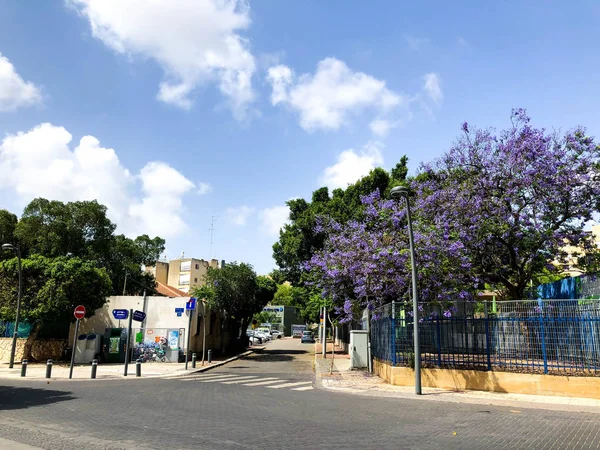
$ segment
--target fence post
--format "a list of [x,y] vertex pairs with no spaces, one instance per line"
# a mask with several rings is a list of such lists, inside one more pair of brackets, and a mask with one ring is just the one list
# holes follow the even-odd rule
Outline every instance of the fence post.
[[437,337],[438,363],[438,367],[441,368],[441,327],[440,316],[438,313],[436,318],[437,332]]
[[543,301],[541,301],[541,305],[539,315],[540,325],[541,343],[543,360],[544,374],[548,374],[547,354],[546,350],[545,335],[544,325],[543,310]]
[[396,367],[396,354],[395,333],[395,301],[392,301],[392,307],[391,328],[391,341],[392,361],[392,365]]
[[490,350],[491,339],[489,327],[489,319],[488,304],[487,299],[484,303],[485,323],[486,346],[487,364],[487,370],[490,371],[492,370],[491,363],[491,348]]

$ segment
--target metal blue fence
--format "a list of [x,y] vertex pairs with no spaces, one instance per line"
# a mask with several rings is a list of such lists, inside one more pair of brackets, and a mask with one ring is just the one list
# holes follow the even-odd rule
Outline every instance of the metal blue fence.
[[[419,325],[422,366],[431,367],[483,370],[496,370],[547,374],[600,376],[600,300],[526,300],[496,302],[496,312],[486,311],[486,304],[463,304],[452,317],[446,317],[434,310],[424,312]],[[375,313],[371,326],[372,348],[373,357],[400,366],[410,366],[414,365],[413,340],[413,321],[405,304],[397,304],[392,315],[390,304]]]
[[[14,332],[14,322],[6,322],[0,321],[0,337],[12,337]],[[25,338],[29,337],[30,333],[31,333],[32,327],[29,323],[25,322],[20,322],[18,329],[18,338]]]

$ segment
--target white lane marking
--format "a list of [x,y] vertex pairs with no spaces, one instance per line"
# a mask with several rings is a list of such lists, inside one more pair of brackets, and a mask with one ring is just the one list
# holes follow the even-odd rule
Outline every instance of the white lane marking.
[[[242,384],[245,386],[258,386],[276,383],[282,382],[286,380],[284,380],[273,378],[263,378],[262,381],[257,382],[253,382],[246,384]],[[269,381],[266,380],[271,380]]]
[[313,386],[305,386],[307,387],[302,387],[290,389],[293,391],[303,391],[312,390],[314,389]]
[[192,375],[184,377],[179,377],[184,381],[197,380],[199,381],[203,380],[216,379],[225,379],[239,376],[237,375],[232,374],[226,375],[228,374],[225,374],[221,375],[208,375],[210,376],[196,375],[194,376]]
[[268,388],[277,389],[290,387],[303,385],[310,384],[312,385],[312,382],[308,381],[310,382],[301,382],[287,383],[279,385],[271,386],[265,386]]
[[233,381],[229,380],[227,380],[224,382],[221,383],[223,384],[237,384],[249,381],[256,381],[251,379],[253,379],[259,378],[256,376],[245,376],[237,379],[233,379]]
[[216,378],[204,380],[197,380],[200,382],[207,383],[216,382],[214,383],[226,382],[241,379],[252,378],[254,377],[238,376],[233,376],[235,377],[221,378]]

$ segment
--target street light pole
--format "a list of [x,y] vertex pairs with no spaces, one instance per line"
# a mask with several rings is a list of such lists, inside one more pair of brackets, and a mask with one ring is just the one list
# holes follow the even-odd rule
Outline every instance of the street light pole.
[[7,244],[3,244],[2,247],[3,250],[11,250],[15,252],[17,257],[18,263],[18,275],[19,279],[18,284],[18,297],[13,336],[12,343],[9,366],[12,369],[14,366],[14,361],[16,349],[16,345],[18,337],[18,331],[20,312],[21,303],[22,295],[22,273],[21,254],[18,245]]
[[415,390],[415,395],[421,395],[421,358],[419,337],[418,316],[419,316],[418,303],[417,272],[414,245],[414,240],[410,210],[409,199],[409,189],[403,186],[397,186],[391,190],[391,196],[396,199],[401,197],[405,199],[408,227],[409,243],[411,258],[412,277],[413,317],[414,350]]

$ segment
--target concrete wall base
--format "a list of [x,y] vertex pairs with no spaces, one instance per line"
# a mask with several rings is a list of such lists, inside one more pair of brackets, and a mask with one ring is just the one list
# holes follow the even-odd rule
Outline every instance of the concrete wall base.
[[[450,369],[431,369],[423,368],[421,372],[422,387],[438,388],[458,391],[465,390],[472,390],[521,394],[589,398],[600,400],[600,377],[578,377],[500,372]],[[375,360],[373,366],[374,372],[391,384],[401,386],[414,386],[414,371],[406,367],[394,367],[385,362]]]

